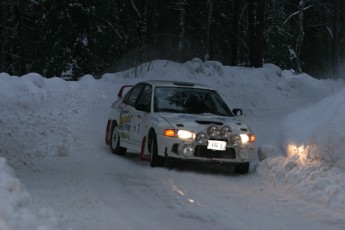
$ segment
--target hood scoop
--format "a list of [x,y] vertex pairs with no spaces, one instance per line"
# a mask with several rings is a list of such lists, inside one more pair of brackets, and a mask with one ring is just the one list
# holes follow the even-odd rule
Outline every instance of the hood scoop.
[[216,125],[220,125],[218,126],[223,125],[223,123],[218,121],[214,121],[200,120],[196,120],[195,122],[199,124],[206,125],[215,124]]

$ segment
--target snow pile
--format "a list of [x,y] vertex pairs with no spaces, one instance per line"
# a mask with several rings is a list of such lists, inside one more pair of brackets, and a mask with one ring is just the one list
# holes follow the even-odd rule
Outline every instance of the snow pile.
[[[61,110],[56,110],[51,106],[55,100],[59,100],[59,96],[48,90],[50,86],[62,88],[64,81],[60,79],[53,79],[49,80],[50,84],[45,84],[48,80],[41,77],[40,75],[32,73],[21,77],[12,77],[1,72],[0,77],[1,86],[0,95],[0,105],[1,109],[0,122],[0,163],[0,193],[2,198],[0,208],[0,229],[57,229],[57,220],[53,212],[49,209],[44,208],[37,210],[30,207],[30,197],[21,183],[15,176],[10,167],[7,163],[15,167],[31,167],[33,171],[39,171],[39,168],[32,168],[31,161],[38,157],[44,157],[48,155],[64,155],[68,154],[64,151],[66,130],[62,128],[66,126],[63,121],[58,118],[63,115]],[[50,143],[46,142],[48,136],[52,135],[58,142]]]
[[[288,116],[284,125],[284,135],[282,139],[282,147],[285,156],[279,156],[270,158],[263,162],[259,170],[260,173],[272,177],[281,182],[285,183],[293,189],[299,192],[302,197],[308,200],[314,200],[324,204],[343,209],[345,209],[345,106],[345,89],[336,94],[323,100],[319,103],[313,106],[303,109]],[[265,150],[261,149],[261,152],[265,152],[272,156],[272,152],[278,149],[267,147]]]
[[[65,118],[69,116],[70,112],[66,103],[59,103],[62,101],[68,101],[68,98],[62,98],[61,93],[57,93],[57,89],[61,88],[63,90],[69,91],[68,86],[64,80],[58,78],[46,79],[37,74],[28,74],[20,78],[1,75],[1,85],[5,86],[0,90],[0,105],[2,109],[0,118],[2,146],[2,150],[1,154],[7,158],[10,163],[15,164],[30,164],[30,158],[43,157],[47,155],[68,155],[69,127],[66,123]],[[57,142],[51,143],[46,142],[48,136],[54,138]],[[69,96],[66,93],[64,97]]]
[[[33,172],[40,173],[42,165],[38,167],[33,161],[49,157],[54,158],[70,156],[74,149],[86,143],[78,131],[88,128],[79,128],[80,124],[76,122],[81,116],[85,116],[84,109],[89,107],[98,108],[96,103],[88,106],[76,103],[76,97],[83,97],[87,99],[91,95],[93,100],[104,100],[104,95],[93,95],[94,91],[100,91],[95,85],[96,80],[91,76],[86,76],[78,82],[67,82],[59,78],[46,79],[34,72],[21,77],[11,76],[1,72],[0,77],[0,149],[0,229],[56,229],[58,225],[56,217],[50,209],[44,208],[37,210],[31,207],[29,195],[21,183],[16,177],[11,168],[17,168],[26,167]],[[113,98],[109,98],[106,102],[108,107]],[[106,82],[98,87],[107,88]],[[102,123],[108,114],[104,112]],[[84,90],[89,87],[89,91]],[[84,134],[85,139],[88,136]]]
[[[286,132],[284,138],[284,147],[287,148],[293,144],[299,148],[303,148],[303,152],[302,155],[306,158],[302,161],[308,162],[313,161],[321,161],[345,169],[344,155],[345,151],[345,105],[345,89],[326,99],[317,104],[290,115],[287,119],[285,124]],[[291,149],[285,150],[290,153]]]
[[54,214],[51,209],[42,209],[37,211],[36,209],[30,208],[30,203],[29,194],[25,190],[22,184],[15,176],[12,169],[8,166],[5,158],[0,157],[0,192],[1,196],[0,203],[0,230],[23,229],[34,229],[45,230],[57,229],[58,224]]

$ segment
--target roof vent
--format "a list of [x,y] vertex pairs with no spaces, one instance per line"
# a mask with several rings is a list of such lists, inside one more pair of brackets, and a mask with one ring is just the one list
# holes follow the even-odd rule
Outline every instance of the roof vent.
[[194,121],[199,124],[205,125],[216,124],[214,125],[219,125],[219,126],[224,124],[221,122],[213,121],[199,120]]
[[181,86],[194,86],[194,84],[193,83],[183,82],[173,82],[174,85]]

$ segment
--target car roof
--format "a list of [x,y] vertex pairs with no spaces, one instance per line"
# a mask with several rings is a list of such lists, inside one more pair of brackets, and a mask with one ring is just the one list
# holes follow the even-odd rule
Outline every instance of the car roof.
[[207,86],[197,83],[188,82],[180,81],[159,80],[148,80],[140,83],[147,83],[152,85],[155,87],[162,87],[160,86],[167,87],[182,87],[193,88],[197,88],[208,89],[213,90],[213,89]]

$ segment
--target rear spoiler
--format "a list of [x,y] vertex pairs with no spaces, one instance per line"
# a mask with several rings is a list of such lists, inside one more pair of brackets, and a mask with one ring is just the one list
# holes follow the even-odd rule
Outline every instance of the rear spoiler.
[[132,85],[126,85],[122,86],[118,93],[118,98],[121,99],[124,97],[129,90],[127,90],[124,94],[124,92],[126,88],[130,88],[134,86]]

